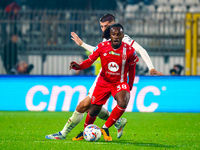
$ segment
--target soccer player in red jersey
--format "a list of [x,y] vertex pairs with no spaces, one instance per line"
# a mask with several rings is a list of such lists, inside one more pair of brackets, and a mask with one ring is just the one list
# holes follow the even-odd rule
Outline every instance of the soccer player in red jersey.
[[[135,75],[135,68],[136,64],[139,60],[135,51],[132,46],[122,42],[124,35],[123,27],[118,23],[112,25],[105,30],[102,37],[106,39],[111,39],[111,41],[102,42],[97,46],[87,60],[83,61],[80,65],[75,62],[71,62],[70,69],[80,70],[85,69],[91,66],[95,60],[99,57],[101,58],[102,69],[92,96],[91,101],[90,109],[87,115],[84,126],[85,127],[90,124],[93,124],[96,118],[102,107],[106,102],[110,95],[110,94],[114,97],[117,102],[117,106],[112,110],[111,114],[105,123],[101,128],[101,131],[106,141],[112,141],[112,137],[110,136],[108,128],[109,128],[121,117],[125,110],[128,104],[130,97],[130,91],[132,88]],[[129,83],[127,83],[127,74],[129,74]]]
[[[72,115],[68,120],[61,131],[53,134],[48,135],[44,136],[48,139],[57,139],[61,140],[66,138],[67,134],[75,127],[78,125],[83,118],[84,117],[84,113],[89,109],[92,95],[98,78],[100,74],[98,74],[93,84],[89,90],[88,94],[84,99],[79,102],[75,110]],[[141,57],[144,61],[148,67],[151,75],[164,75],[160,72],[155,69],[147,52],[144,48],[135,41],[128,36],[129,35],[124,34],[122,41],[130,45],[135,49],[137,53],[141,55]],[[101,27],[102,32],[104,32],[107,27],[115,23],[115,16],[112,14],[107,13],[109,14],[105,14],[100,18],[99,22]],[[92,53],[95,47],[85,43],[80,39],[76,33],[72,32],[71,34],[72,38],[76,43],[77,44],[82,47],[86,50]],[[121,118],[115,123],[115,127],[117,130],[117,136],[119,139],[123,135],[123,131],[125,126],[127,122],[127,118]],[[110,112],[105,108],[103,106],[98,116],[100,119],[107,120],[110,115]],[[81,132],[71,140],[83,140],[84,138],[83,136],[83,132]],[[106,41],[105,37],[104,39],[103,37],[103,42]]]

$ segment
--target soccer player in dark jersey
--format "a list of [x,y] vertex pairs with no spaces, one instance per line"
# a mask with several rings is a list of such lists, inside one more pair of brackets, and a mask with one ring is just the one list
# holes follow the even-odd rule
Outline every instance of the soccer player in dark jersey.
[[[112,110],[111,114],[105,123],[101,128],[101,131],[106,141],[112,141],[112,137],[110,136],[108,128],[109,128],[121,117],[125,110],[128,104],[130,97],[130,91],[132,88],[135,75],[135,68],[136,64],[139,60],[135,50],[132,46],[122,42],[124,35],[123,27],[118,23],[112,25],[105,30],[102,37],[106,39],[111,39],[111,40],[100,43],[94,50],[87,60],[83,61],[80,65],[75,62],[71,62],[70,69],[80,70],[85,69],[91,66],[98,57],[102,58],[101,59],[102,70],[101,71],[97,81],[96,86],[92,95],[90,109],[87,115],[84,126],[85,127],[90,124],[93,124],[102,107],[106,102],[110,95],[110,94],[114,97],[117,102],[117,106]],[[129,74],[129,83],[127,83],[127,74]]]

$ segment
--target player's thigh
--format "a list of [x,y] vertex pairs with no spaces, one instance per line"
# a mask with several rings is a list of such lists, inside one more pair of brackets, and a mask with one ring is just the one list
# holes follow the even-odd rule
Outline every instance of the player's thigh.
[[89,109],[90,107],[91,98],[88,96],[86,97],[81,101],[79,103],[76,108],[76,112],[77,110],[78,112],[83,113]]
[[129,102],[130,97],[130,93],[128,91],[124,90],[123,90],[119,92],[115,95],[115,98],[117,102],[118,105],[123,108],[126,108]]
[[120,107],[125,108],[127,107],[130,97],[130,93],[129,86],[127,83],[120,83],[122,84],[118,84],[112,91],[112,95],[117,101],[117,103]]

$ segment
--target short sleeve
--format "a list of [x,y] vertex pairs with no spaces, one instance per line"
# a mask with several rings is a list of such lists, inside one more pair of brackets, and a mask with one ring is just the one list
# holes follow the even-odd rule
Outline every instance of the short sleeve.
[[101,47],[101,46],[99,43],[94,49],[92,54],[89,55],[89,59],[94,62],[100,55]]
[[134,40],[132,40],[129,36],[125,34],[123,40],[123,42],[127,43],[128,45],[132,46],[134,42]]

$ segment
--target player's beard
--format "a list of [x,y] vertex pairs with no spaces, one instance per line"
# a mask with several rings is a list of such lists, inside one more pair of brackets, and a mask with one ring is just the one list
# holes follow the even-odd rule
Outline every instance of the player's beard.
[[112,42],[112,46],[114,49],[118,49],[121,45],[121,42],[119,42],[119,44],[114,45]]

